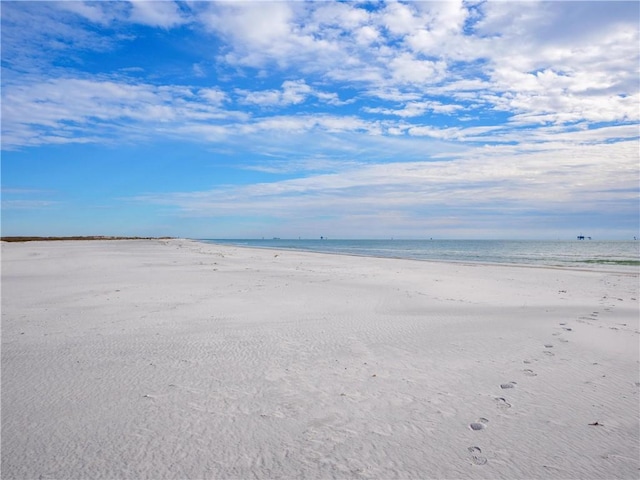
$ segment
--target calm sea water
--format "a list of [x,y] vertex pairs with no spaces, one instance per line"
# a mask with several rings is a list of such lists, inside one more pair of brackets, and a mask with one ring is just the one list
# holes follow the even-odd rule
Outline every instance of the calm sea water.
[[369,256],[425,260],[513,264],[591,268],[603,268],[636,272],[640,271],[640,241],[601,241],[585,240],[567,241],[463,240],[355,240],[263,239],[241,240],[237,239],[211,240],[207,239],[202,241],[253,247],[283,249]]

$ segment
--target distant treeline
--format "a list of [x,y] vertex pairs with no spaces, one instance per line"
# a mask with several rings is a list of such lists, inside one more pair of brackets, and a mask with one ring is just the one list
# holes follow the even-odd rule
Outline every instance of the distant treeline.
[[46,241],[85,240],[145,240],[166,239],[170,239],[175,237],[137,237],[115,236],[72,236],[62,237],[48,236],[44,237],[32,236],[6,236],[0,237],[0,241],[11,242]]

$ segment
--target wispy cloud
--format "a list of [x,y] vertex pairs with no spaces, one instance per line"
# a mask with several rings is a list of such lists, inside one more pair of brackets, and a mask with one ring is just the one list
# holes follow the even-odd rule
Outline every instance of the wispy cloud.
[[100,79],[57,78],[46,81],[7,84],[3,90],[2,114],[3,120],[4,148],[62,142],[108,142],[117,134],[119,139],[151,137],[165,131],[161,126],[169,124],[197,122],[214,122],[226,119],[247,117],[244,113],[221,109],[227,94],[215,88],[196,88],[177,85],[157,85]]
[[57,204],[58,202],[47,200],[35,200],[17,199],[12,200],[3,200],[1,204],[3,210],[26,210],[35,209],[39,210],[45,207],[48,207]]
[[61,201],[52,199],[57,193],[53,191],[28,188],[6,187],[2,187],[1,192],[1,207],[3,211],[18,210],[39,210],[58,205]]
[[[525,214],[533,209],[559,213],[589,212],[605,202],[615,202],[618,208],[626,208],[629,215],[634,211],[633,200],[637,198],[637,142],[617,143],[615,149],[586,145],[578,149],[558,149],[520,153],[509,147],[471,150],[457,160],[434,162],[406,162],[394,164],[355,165],[334,166],[334,173],[309,175],[302,178],[245,186],[227,186],[206,191],[137,196],[134,201],[173,207],[180,215],[210,217],[233,216],[239,211],[255,216],[266,216],[284,221],[306,222],[305,217],[313,219],[329,215],[346,224],[348,219],[370,217],[373,213],[389,220],[385,225],[391,232],[396,214],[436,224],[443,217],[464,212],[464,218],[469,219],[479,213],[496,212]],[[351,235],[356,235],[357,231],[344,225]]]

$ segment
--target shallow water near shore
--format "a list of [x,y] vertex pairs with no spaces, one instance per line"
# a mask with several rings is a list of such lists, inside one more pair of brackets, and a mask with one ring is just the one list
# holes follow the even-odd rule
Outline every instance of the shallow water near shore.
[[574,241],[504,240],[355,240],[307,239],[203,239],[206,242],[250,246],[255,247],[309,251],[406,259],[532,265],[545,266],[610,269],[637,272],[640,268],[640,241],[594,241],[590,240]]

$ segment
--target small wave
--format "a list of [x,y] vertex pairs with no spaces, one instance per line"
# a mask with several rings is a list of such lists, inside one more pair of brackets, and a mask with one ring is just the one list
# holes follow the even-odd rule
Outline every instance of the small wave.
[[615,265],[636,266],[640,266],[640,260],[626,260],[628,259],[621,260],[599,259],[590,259],[588,260],[583,260],[579,263],[595,264],[608,265]]

